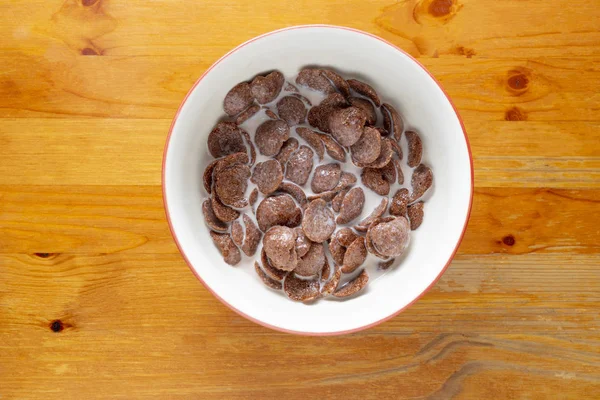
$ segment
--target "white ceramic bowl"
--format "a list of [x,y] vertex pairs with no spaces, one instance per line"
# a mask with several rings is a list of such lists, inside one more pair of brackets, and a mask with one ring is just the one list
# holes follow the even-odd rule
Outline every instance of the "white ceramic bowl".
[[[470,213],[473,190],[472,160],[466,134],[456,110],[440,86],[420,63],[395,46],[371,34],[343,27],[313,25],[292,27],[265,34],[240,45],[219,60],[201,76],[187,95],[175,117],[166,143],[163,164],[163,193],[166,212],[172,233],[182,254],[194,273],[215,296],[232,309],[250,320],[277,330],[302,334],[323,335],[347,333],[371,327],[396,315],[414,302],[432,286],[449,265],[461,241]],[[371,84],[384,100],[396,106],[405,119],[406,125],[420,131],[424,146],[423,162],[432,167],[434,175],[434,191],[426,203],[424,223],[413,233],[410,247],[400,266],[369,284],[367,290],[359,296],[347,301],[332,301],[322,300],[310,305],[294,302],[265,287],[251,269],[227,266],[213,244],[203,221],[201,202],[207,196],[202,186],[202,173],[211,158],[207,150],[206,137],[222,114],[222,100],[231,87],[260,73],[277,68],[288,77],[295,76],[303,66],[316,64],[333,68],[345,76],[357,77]]]

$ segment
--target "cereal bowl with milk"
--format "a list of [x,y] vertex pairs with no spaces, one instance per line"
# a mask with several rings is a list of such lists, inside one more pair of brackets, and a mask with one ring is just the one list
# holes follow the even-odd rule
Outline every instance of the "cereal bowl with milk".
[[163,194],[168,221],[176,243],[194,274],[219,300],[248,319],[274,329],[299,334],[326,335],[347,333],[368,328],[393,317],[418,299],[438,280],[455,255],[469,220],[473,189],[473,168],[468,141],[458,113],[438,83],[416,60],[386,41],[364,32],[333,26],[297,26],[265,34],[238,46],[210,67],[190,90],[174,119],[165,148],[163,163]]

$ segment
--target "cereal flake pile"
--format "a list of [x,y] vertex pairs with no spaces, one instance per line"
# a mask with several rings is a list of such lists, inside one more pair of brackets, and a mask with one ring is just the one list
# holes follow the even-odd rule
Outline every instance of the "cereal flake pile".
[[[242,259],[242,253],[255,258],[254,267],[258,276],[270,288],[283,291],[292,300],[306,302],[325,297],[345,298],[356,294],[368,284],[369,276],[364,266],[369,254],[379,259],[377,269],[389,269],[408,247],[411,232],[421,225],[424,215],[423,196],[433,183],[432,169],[421,163],[423,148],[419,135],[413,131],[404,131],[404,120],[392,105],[383,102],[370,85],[354,79],[345,79],[330,69],[306,68],[301,70],[293,85],[278,70],[238,84],[229,91],[223,102],[226,118],[217,123],[208,138],[208,150],[215,159],[204,171],[204,187],[209,196],[201,206],[214,243],[228,264],[237,265]],[[365,205],[365,191],[371,191],[381,198],[378,204],[366,218],[359,220]],[[403,162],[412,172],[409,188],[401,187],[390,196],[393,186],[404,185]],[[245,127],[259,116],[263,117],[250,134]],[[310,93],[320,95],[319,103],[312,105]],[[405,135],[406,160],[400,142]],[[345,168],[354,170],[360,173],[345,172]],[[260,256],[257,251],[262,241]]]

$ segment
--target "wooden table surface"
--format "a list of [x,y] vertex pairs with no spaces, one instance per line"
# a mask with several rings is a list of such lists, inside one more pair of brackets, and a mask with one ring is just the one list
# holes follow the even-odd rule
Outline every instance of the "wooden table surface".
[[[360,0],[203,1],[145,0],[0,0],[0,399],[180,399],[351,398],[588,399],[600,397],[600,6],[596,0],[505,0]],[[464,119],[474,156],[476,190],[469,228],[454,262],[434,288],[412,307],[379,327],[343,337],[301,337],[275,332],[245,320],[217,301],[194,277],[175,247],[165,219],[160,188],[162,149],[171,120],[185,94],[201,73],[232,47],[259,34],[282,27],[310,23],[349,25],[379,35],[418,57],[448,91]]]

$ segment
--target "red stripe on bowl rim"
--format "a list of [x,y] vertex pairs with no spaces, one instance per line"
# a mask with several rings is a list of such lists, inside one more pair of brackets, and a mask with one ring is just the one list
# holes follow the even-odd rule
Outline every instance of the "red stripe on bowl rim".
[[[235,47],[210,66],[199,78],[185,96],[173,118],[165,144],[162,165],[162,182],[163,204],[169,228],[178,249],[192,272],[209,292],[226,306],[239,315],[255,323],[270,329],[281,332],[307,336],[328,336],[343,335],[357,332],[368,329],[387,321],[401,313],[412,305],[434,286],[451,264],[465,235],[472,208],[474,188],[474,177],[473,158],[469,140],[461,117],[456,107],[442,86],[435,78],[419,61],[397,46],[388,41],[373,34],[353,28],[324,24],[315,24],[311,25],[300,25],[280,29],[257,36]],[[407,56],[428,74],[440,89],[450,104],[460,123],[467,147],[470,162],[471,178],[469,205],[466,217],[460,237],[453,251],[444,267],[430,285],[417,296],[408,304],[386,317],[372,323],[360,327],[342,331],[326,332],[307,332],[291,330],[272,325],[256,319],[242,312],[231,305],[210,288],[208,284],[202,279],[193,267],[182,248],[172,225],[166,198],[165,173],[166,158],[173,129],[183,106],[191,94],[208,73],[221,62],[235,52],[253,42],[271,35],[286,31],[307,28],[327,28],[344,30],[368,36],[384,43]]]

